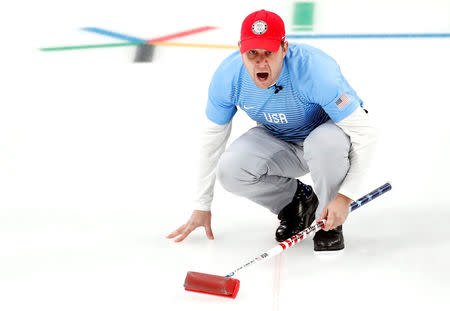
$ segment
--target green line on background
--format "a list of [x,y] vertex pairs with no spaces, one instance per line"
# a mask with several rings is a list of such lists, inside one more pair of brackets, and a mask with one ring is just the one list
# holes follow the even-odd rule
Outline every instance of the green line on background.
[[101,48],[116,47],[129,46],[138,45],[142,45],[142,43],[135,42],[132,42],[128,43],[116,43],[110,44],[90,45],[70,46],[60,47],[56,47],[42,48],[39,50],[44,51],[60,51],[67,50],[84,49]]
[[292,26],[293,30],[312,31],[314,24],[314,12],[315,2],[304,2],[306,1],[298,2],[298,1],[294,3],[294,8],[293,21]]

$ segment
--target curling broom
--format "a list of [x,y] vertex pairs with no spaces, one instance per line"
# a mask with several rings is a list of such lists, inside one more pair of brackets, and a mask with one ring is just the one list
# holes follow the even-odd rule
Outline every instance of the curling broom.
[[[186,290],[196,292],[227,297],[231,298],[235,298],[239,290],[240,284],[240,280],[232,278],[238,271],[255,263],[261,262],[277,255],[288,248],[293,246],[308,236],[322,229],[326,223],[326,219],[322,219],[288,239],[284,241],[241,266],[225,276],[221,276],[189,271],[186,276],[184,286]],[[351,212],[379,196],[392,189],[391,183],[387,183],[350,204],[349,211]]]

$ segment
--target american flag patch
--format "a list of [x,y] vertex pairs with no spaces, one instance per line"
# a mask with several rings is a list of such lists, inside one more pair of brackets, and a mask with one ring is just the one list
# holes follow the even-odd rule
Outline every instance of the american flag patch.
[[345,92],[342,96],[337,99],[335,103],[339,109],[343,109],[350,101],[350,99]]

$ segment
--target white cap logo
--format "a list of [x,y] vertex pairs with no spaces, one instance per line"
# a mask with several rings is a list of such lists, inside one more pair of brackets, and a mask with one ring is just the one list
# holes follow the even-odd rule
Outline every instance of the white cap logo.
[[263,21],[259,20],[255,22],[254,22],[252,26],[252,30],[254,34],[260,35],[265,33],[266,32],[268,27],[267,25],[268,24]]

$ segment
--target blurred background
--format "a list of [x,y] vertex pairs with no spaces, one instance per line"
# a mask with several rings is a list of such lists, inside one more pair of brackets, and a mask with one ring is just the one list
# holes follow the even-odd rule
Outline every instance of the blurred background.
[[[352,289],[356,291],[335,308],[339,309],[409,307],[448,306],[442,293],[450,284],[447,263],[450,258],[448,177],[450,172],[449,74],[450,70],[450,0],[419,0],[215,1],[196,0],[148,1],[57,1],[43,0],[1,4],[0,21],[2,35],[0,111],[0,309],[5,310],[66,310],[123,309],[144,310],[166,305],[188,309],[219,308],[285,310],[293,306],[312,307],[321,300],[322,276],[332,283],[346,282],[330,296],[338,300]],[[346,78],[363,100],[379,132],[378,154],[368,181],[374,187],[390,180],[394,190],[348,221],[346,258],[324,263],[313,256],[310,241],[287,253],[283,258],[252,270],[243,284],[248,284],[233,302],[187,295],[181,286],[186,268],[223,273],[273,244],[274,217],[252,203],[228,194],[218,184],[213,205],[215,242],[206,241],[202,230],[198,230],[182,245],[174,245],[163,237],[189,218],[195,183],[198,135],[203,120],[209,82],[218,65],[238,44],[241,21],[250,13],[263,8],[278,13],[285,21],[289,41],[306,43],[322,49],[338,61]],[[147,40],[205,26],[218,28],[164,41],[173,45],[154,44],[151,61],[135,62],[140,45],[116,46],[129,41],[81,28],[92,27]],[[235,116],[231,142],[255,124],[243,112]],[[430,38],[379,37],[352,39],[345,35],[448,34]],[[292,38],[288,35],[338,34],[340,38]],[[292,298],[298,285],[309,298],[306,305]],[[42,48],[106,45],[111,46],[43,51]],[[294,274],[306,267],[312,267],[300,276]],[[384,297],[374,302],[373,291]],[[270,280],[268,287],[258,280]]]

